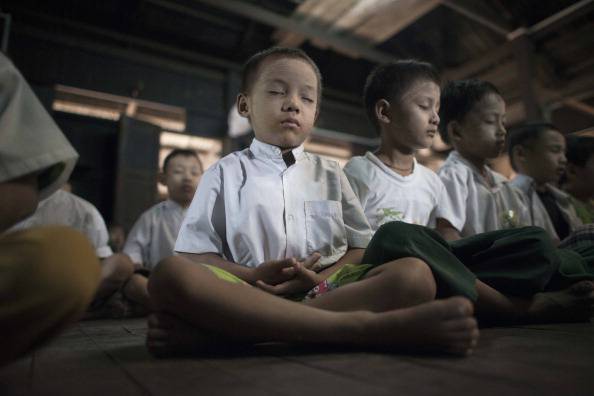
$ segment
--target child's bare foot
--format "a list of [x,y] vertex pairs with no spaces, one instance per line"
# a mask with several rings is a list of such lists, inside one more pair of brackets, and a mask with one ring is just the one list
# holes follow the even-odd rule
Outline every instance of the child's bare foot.
[[228,345],[221,340],[202,332],[176,317],[166,313],[151,313],[148,318],[148,330],[146,344],[149,351],[156,357],[166,357],[220,351],[220,349],[225,349]]
[[420,351],[431,352],[442,352],[465,356],[471,354],[478,342],[479,334],[477,322],[473,315],[473,305],[468,299],[461,297],[454,297],[443,300],[434,301],[409,308],[379,314],[379,320],[376,328],[377,334],[370,335],[378,346],[392,346],[396,348],[416,352]]
[[529,307],[527,320],[532,323],[571,322],[588,321],[594,312],[594,282],[588,280],[584,280],[576,283],[569,287],[560,291],[539,293],[535,294]]

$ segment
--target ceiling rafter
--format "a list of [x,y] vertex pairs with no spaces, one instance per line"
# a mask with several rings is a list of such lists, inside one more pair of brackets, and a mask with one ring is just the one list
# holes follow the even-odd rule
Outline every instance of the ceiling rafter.
[[337,34],[329,32],[322,26],[315,25],[311,23],[305,23],[276,13],[256,5],[236,0],[193,0],[196,2],[216,8],[248,18],[267,25],[301,34],[306,37],[312,39],[319,39],[325,41],[330,47],[346,51],[352,53],[369,60],[380,63],[394,60],[396,58],[391,54],[374,48],[370,42],[347,34]]

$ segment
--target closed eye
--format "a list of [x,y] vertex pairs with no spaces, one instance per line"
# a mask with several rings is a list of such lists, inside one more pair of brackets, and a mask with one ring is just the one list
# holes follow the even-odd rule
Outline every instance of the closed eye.
[[306,102],[310,103],[314,103],[314,100],[308,97],[303,97],[302,99]]

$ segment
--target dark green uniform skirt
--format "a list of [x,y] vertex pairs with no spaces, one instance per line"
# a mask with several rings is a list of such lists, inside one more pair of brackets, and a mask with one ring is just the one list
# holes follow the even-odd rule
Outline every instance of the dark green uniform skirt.
[[448,243],[436,232],[426,227],[399,222],[391,222],[385,224],[378,229],[366,250],[362,263],[378,265],[403,257],[417,257],[429,265],[435,277],[437,286],[437,296],[441,298],[456,295],[463,295],[474,301],[477,297],[475,282],[477,278],[504,294],[519,296],[530,296],[538,292],[557,290],[583,279],[594,279],[594,244],[584,245],[571,249],[556,249],[549,237],[543,229],[536,227],[527,227],[489,232]]

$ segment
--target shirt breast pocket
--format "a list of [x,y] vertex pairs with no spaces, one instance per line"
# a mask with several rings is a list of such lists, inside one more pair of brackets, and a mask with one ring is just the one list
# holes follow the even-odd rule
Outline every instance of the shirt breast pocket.
[[347,251],[347,239],[345,226],[343,220],[341,202],[327,200],[325,201],[305,201],[307,253],[319,252],[322,257],[320,261],[320,265],[328,265],[337,261]]

